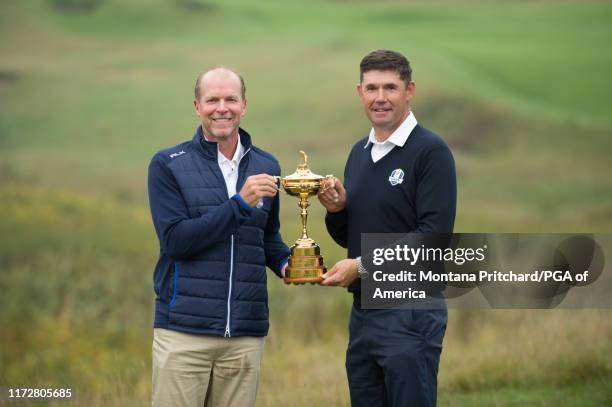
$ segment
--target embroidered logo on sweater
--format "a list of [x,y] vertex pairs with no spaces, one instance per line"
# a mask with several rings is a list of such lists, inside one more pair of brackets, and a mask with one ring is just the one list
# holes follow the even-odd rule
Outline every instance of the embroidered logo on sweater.
[[179,156],[186,153],[184,152],[186,151],[181,150],[181,151],[177,153],[173,153],[169,155],[170,158],[174,158]]
[[404,176],[404,172],[403,170],[398,168],[392,171],[389,177],[389,181],[392,186],[395,186],[402,183],[403,181]]

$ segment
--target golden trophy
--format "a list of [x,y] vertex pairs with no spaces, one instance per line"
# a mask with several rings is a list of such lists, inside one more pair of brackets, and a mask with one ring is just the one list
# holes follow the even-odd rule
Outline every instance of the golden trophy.
[[289,284],[319,283],[323,280],[322,276],[326,271],[320,251],[319,245],[312,239],[308,237],[306,225],[308,213],[307,209],[309,205],[308,198],[315,195],[321,190],[325,190],[328,186],[329,180],[334,176],[328,175],[324,177],[311,172],[308,165],[308,156],[301,150],[302,160],[293,174],[285,177],[280,177],[280,183],[287,194],[299,197],[299,205],[301,209],[302,235],[291,248],[291,252],[285,274],[284,281]]

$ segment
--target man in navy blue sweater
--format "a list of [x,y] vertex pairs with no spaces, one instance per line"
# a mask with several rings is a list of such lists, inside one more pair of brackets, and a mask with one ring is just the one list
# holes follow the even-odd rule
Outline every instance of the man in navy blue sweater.
[[361,262],[361,233],[452,233],[456,207],[456,177],[453,157],[445,142],[438,136],[418,124],[410,108],[415,89],[410,64],[402,54],[387,50],[376,50],[365,56],[360,65],[360,83],[356,88],[372,127],[368,136],[358,141],[352,148],[345,167],[344,185],[337,179],[333,187],[319,194],[319,199],[327,210],[326,225],[330,234],[338,244],[348,249],[348,258],[335,264],[324,277],[323,285],[347,287],[354,297],[350,320],[346,365],[352,406],[434,406],[436,402],[438,365],[447,321],[447,310],[401,309],[371,310],[361,309],[360,282],[369,275]]
[[191,140],[158,152],[150,162],[148,183],[151,212],[160,247],[159,259],[154,272],[154,286],[156,295],[153,352],[153,406],[254,406],[256,397],[263,343],[269,327],[266,279],[266,265],[282,278],[290,251],[283,242],[279,230],[279,196],[274,176],[280,175],[280,166],[272,155],[252,145],[250,135],[238,126],[246,110],[245,86],[241,76],[227,67],[215,67],[199,75],[196,82],[194,106],[201,123]]

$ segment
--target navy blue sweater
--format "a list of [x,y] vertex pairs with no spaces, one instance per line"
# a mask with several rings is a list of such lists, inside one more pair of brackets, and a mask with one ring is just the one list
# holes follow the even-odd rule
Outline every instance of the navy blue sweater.
[[[187,332],[231,336],[266,336],[269,325],[265,265],[280,275],[280,269],[289,255],[289,248],[283,243],[279,230],[279,200],[278,193],[273,199],[265,198],[261,208],[250,208],[237,194],[229,200],[225,182],[217,161],[217,144],[205,141],[200,126],[191,140],[159,152],[153,158],[149,167],[149,201],[154,225],[160,244],[160,252],[154,275],[156,298],[155,326]],[[240,128],[241,142],[246,151],[239,164],[237,187],[238,192],[248,176],[263,173],[280,176],[280,166],[272,155],[251,145],[250,135]]]
[[[344,184],[347,191],[347,202],[344,211],[326,214],[326,226],[333,239],[340,245],[348,249],[348,258],[355,258],[361,255],[361,233],[452,233],[454,224],[456,205],[456,175],[453,157],[446,143],[437,135],[418,124],[411,133],[403,147],[397,146],[375,164],[371,158],[371,145],[365,148],[368,138],[361,139],[353,146],[345,167]],[[360,279],[349,286],[349,291],[358,292]]]

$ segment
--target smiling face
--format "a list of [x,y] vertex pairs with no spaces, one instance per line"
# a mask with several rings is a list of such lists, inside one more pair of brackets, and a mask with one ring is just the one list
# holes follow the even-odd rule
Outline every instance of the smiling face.
[[362,81],[357,87],[358,93],[365,110],[366,114],[370,120],[375,131],[377,138],[382,141],[389,137],[394,130],[397,129],[410,113],[410,103],[415,90],[415,84],[412,80],[407,84],[401,79],[399,73],[394,70],[371,70],[364,73]]
[[203,130],[208,140],[215,142],[223,142],[238,137],[238,130],[242,116],[246,113],[246,99],[243,97],[240,78],[233,72],[224,68],[218,68],[205,73],[200,80],[200,97],[194,101],[195,110],[202,123]]

